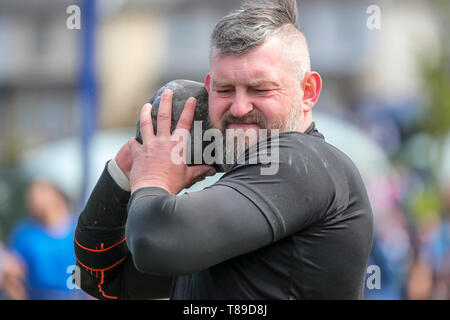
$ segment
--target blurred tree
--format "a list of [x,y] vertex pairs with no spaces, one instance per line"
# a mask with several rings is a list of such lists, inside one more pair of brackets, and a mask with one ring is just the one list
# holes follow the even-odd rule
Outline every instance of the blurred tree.
[[[428,102],[428,108],[424,118],[420,129],[432,135],[437,140],[439,148],[439,154],[442,155],[444,146],[445,139],[450,130],[450,34],[446,31],[450,30],[450,21],[448,18],[450,15],[450,2],[447,0],[434,0],[431,2],[434,6],[435,14],[437,18],[436,20],[442,31],[439,36],[441,40],[440,50],[437,61],[431,59],[427,56],[420,56],[422,74],[425,86],[424,91],[427,96]],[[441,165],[442,157],[438,157],[437,163],[431,169],[436,177],[439,177]]]
[[431,186],[427,186],[424,190],[415,193],[409,204],[410,206],[409,211],[412,213],[414,220],[420,223],[423,223],[428,220],[432,220],[436,218],[435,215],[442,210],[442,205],[439,196],[439,192],[435,187]]
[[24,176],[20,170],[13,168],[5,168],[0,171],[0,240],[5,242],[8,237],[11,230],[16,223],[27,215],[27,210],[25,206],[24,197],[25,191],[28,184],[28,179]]
[[443,138],[448,132],[450,128],[450,73],[447,64],[448,56],[445,56],[443,51],[439,63],[435,64],[428,61],[423,61],[423,75],[425,80],[426,90],[429,96],[429,109],[423,122],[423,129],[439,139]]

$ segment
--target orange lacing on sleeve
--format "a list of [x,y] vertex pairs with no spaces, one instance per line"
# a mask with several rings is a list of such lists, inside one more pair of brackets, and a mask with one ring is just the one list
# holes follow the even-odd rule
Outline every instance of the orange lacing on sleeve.
[[94,252],[103,252],[107,251],[120,244],[127,240],[125,236],[121,241],[120,241],[115,244],[114,244],[107,248],[103,249],[103,242],[101,245],[101,249],[93,249],[85,247],[78,242],[75,235],[74,239],[76,244],[83,249],[87,251]]
[[[117,299],[117,297],[108,295],[103,291],[102,286],[104,282],[104,270],[102,270],[101,273],[101,280],[99,284],[98,285],[98,289],[101,294],[106,298],[111,299]],[[102,242],[101,244],[101,248],[102,250],[104,245]]]
[[99,269],[95,269],[87,266],[82,263],[77,257],[75,257],[78,263],[86,269],[92,272],[98,272],[105,271],[109,270],[113,268],[125,260],[127,256],[125,256],[118,261],[112,265],[106,268]]
[[[96,269],[88,267],[81,262],[79,260],[77,257],[75,257],[78,263],[92,273],[92,272],[96,272],[96,278],[97,276],[97,272],[100,272],[100,281],[98,285],[98,289],[101,294],[106,298],[111,299],[116,299],[118,298],[114,296],[110,296],[105,293],[102,287],[104,283],[104,272],[113,268],[122,262],[128,257],[126,256],[125,256],[118,261],[112,265],[106,268],[98,269]],[[101,249],[99,250],[95,250],[95,252],[101,252],[106,251],[111,248],[119,244],[125,240],[125,238],[118,243],[112,246],[105,249],[103,248],[105,244],[101,243]],[[78,245],[84,249],[86,249],[80,245],[77,241]],[[94,249],[88,249],[86,250],[94,251]]]

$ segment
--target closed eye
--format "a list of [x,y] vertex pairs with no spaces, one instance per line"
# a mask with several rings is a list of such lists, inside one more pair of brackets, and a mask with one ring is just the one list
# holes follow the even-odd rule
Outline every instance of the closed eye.
[[254,93],[255,92],[257,94],[265,94],[271,91],[272,90],[266,89],[252,89]]
[[232,92],[232,89],[216,89],[216,92],[219,94],[228,94]]

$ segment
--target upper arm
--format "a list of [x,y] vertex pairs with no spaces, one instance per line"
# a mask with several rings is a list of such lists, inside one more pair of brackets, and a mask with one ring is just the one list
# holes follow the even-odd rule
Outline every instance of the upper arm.
[[186,194],[180,196],[166,195],[154,196],[155,188],[144,188],[136,191],[130,202],[129,215],[126,228],[127,242],[138,269],[145,272],[153,272],[165,274],[186,274],[201,270],[225,260],[259,248],[270,243],[272,239],[272,234],[268,223],[258,208],[251,200],[232,188],[225,186],[216,185],[202,191]]

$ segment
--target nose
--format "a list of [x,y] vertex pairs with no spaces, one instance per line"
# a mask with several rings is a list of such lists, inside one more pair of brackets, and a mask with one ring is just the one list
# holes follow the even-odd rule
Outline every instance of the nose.
[[244,116],[253,110],[253,106],[250,100],[249,100],[245,91],[237,89],[235,95],[234,94],[234,99],[230,108],[230,112],[234,117],[239,118]]

